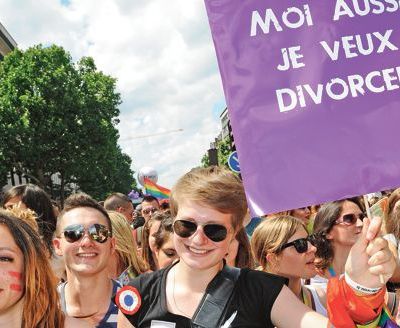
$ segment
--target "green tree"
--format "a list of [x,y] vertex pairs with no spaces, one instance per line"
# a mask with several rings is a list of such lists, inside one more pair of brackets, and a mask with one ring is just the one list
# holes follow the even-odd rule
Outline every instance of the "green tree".
[[[117,128],[119,111],[118,106],[121,102],[120,94],[116,92],[116,80],[98,71],[92,58],[84,57],[75,65],[70,55],[62,48],[54,45],[45,48],[40,44],[24,51],[15,50],[5,57],[4,61],[0,63],[0,132],[4,140],[0,147],[0,167],[13,168],[29,177],[31,181],[50,191],[53,197],[58,196],[63,201],[65,195],[73,184],[78,185],[80,189],[98,198],[117,187],[134,183],[133,173],[130,168],[131,161],[127,155],[123,154],[117,144],[118,136]],[[55,186],[51,178],[56,173],[61,183]],[[120,181],[110,179],[125,179]]]
[[0,149],[0,186],[5,185],[7,182],[7,177],[8,171],[6,166],[6,162],[3,154]]

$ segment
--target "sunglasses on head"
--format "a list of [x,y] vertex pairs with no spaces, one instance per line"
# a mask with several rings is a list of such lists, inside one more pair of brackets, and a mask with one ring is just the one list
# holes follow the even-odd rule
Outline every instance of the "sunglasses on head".
[[350,213],[352,214],[346,214],[344,215],[340,218],[335,221],[335,224],[354,225],[357,221],[359,218],[362,222],[365,217],[365,214],[363,213],[356,214]]
[[[203,228],[204,233],[211,241],[215,242],[219,242],[223,241],[226,237],[228,232],[226,227],[222,225],[218,224],[206,224],[202,226],[202,230]],[[174,232],[179,236],[183,238],[187,238],[193,235],[197,230],[198,224],[192,221],[184,220],[176,220],[173,225]]]
[[158,209],[154,207],[149,207],[151,208],[147,208],[143,209],[143,213],[146,214],[155,213]]
[[297,239],[291,242],[289,242],[283,245],[280,249],[281,251],[286,248],[293,246],[299,254],[307,252],[308,248],[308,242],[312,243],[310,238],[299,238],[301,239]]
[[63,230],[63,234],[65,238],[69,243],[73,243],[80,240],[84,236],[86,231],[88,232],[88,236],[94,241],[99,242],[97,243],[102,243],[106,242],[109,237],[111,237],[111,233],[108,228],[104,225],[100,224],[92,224],[86,229],[84,225],[80,224],[77,224],[68,226]]

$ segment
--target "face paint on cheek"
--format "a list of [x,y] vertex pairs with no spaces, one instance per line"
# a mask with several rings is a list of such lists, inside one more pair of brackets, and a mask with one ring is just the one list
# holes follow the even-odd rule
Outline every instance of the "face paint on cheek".
[[[4,279],[8,282],[10,282],[9,289],[16,292],[20,292],[23,290],[22,286],[19,282],[22,281],[23,277],[22,273],[15,271],[7,271],[5,272],[1,272],[1,276],[2,275],[7,277],[7,279]],[[19,281],[16,283],[15,280]]]
[[16,278],[18,280],[22,280],[22,273],[14,271],[8,271],[8,275],[13,278]]
[[10,290],[16,291],[17,292],[21,292],[22,290],[22,286],[18,284],[10,284]]

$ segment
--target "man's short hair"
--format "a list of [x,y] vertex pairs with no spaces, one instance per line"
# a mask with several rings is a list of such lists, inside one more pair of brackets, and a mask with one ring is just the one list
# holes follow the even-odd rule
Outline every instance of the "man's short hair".
[[144,195],[143,198],[142,203],[144,202],[148,202],[150,203],[154,201],[156,201],[159,206],[159,202],[157,198],[151,195]]
[[171,191],[170,202],[171,213],[173,217],[176,217],[180,205],[186,201],[193,201],[216,210],[220,212],[232,215],[232,226],[236,231],[242,226],[244,217],[247,210],[247,204],[244,189],[241,180],[230,171],[222,167],[215,166],[211,166],[206,168],[197,168],[193,169],[180,178]]
[[98,211],[106,218],[109,231],[112,235],[112,226],[110,218],[106,210],[96,201],[88,195],[84,193],[77,193],[69,196],[64,203],[64,207],[58,218],[56,232],[59,235],[61,222],[64,215],[68,212],[74,209],[79,208],[90,208],[94,209]]
[[104,208],[109,211],[110,210],[115,211],[120,207],[126,207],[128,203],[132,203],[129,197],[121,193],[112,193],[112,194],[108,196],[104,202]]

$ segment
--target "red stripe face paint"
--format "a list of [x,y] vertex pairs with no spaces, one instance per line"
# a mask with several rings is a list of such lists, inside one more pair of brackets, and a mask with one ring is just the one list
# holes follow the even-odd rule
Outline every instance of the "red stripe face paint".
[[18,284],[10,284],[10,289],[14,291],[21,292],[22,290],[22,286]]
[[17,279],[18,280],[22,280],[22,274],[20,272],[14,271],[8,271],[9,276],[10,276]]

